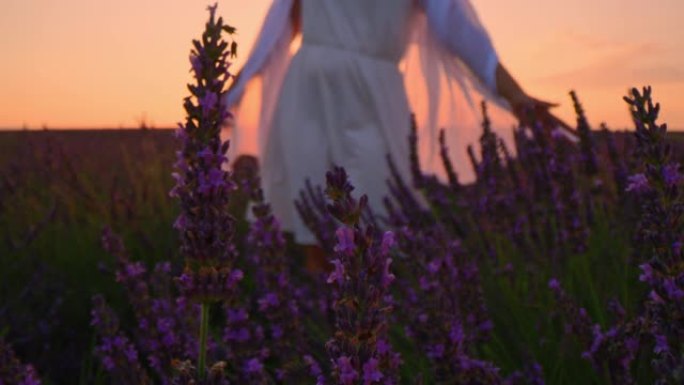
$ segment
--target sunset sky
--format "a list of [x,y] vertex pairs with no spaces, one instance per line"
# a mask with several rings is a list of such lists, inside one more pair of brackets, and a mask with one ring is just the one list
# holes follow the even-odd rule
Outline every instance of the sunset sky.
[[[157,127],[172,127],[183,118],[182,99],[186,94],[185,84],[190,81],[188,56],[191,40],[200,34],[207,15],[206,2],[191,0],[178,1],[158,0],[1,0],[0,17],[0,128],[101,128],[134,127],[144,120]],[[651,2],[632,0],[515,0],[472,0],[491,36],[502,60],[530,94],[563,104],[556,112],[568,121],[575,121],[567,95],[570,89],[578,90],[592,125],[604,121],[614,128],[625,128],[631,124],[622,98],[629,86],[653,85],[656,99],[663,104],[662,119],[675,129],[684,129],[684,5],[683,0],[655,0]],[[236,66],[242,63],[256,34],[270,0],[220,0],[218,10],[228,23],[237,27],[241,54]]]

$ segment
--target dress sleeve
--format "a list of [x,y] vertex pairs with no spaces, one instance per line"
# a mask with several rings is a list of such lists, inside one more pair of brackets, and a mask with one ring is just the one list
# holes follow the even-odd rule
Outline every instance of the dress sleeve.
[[273,56],[273,52],[277,51],[278,47],[285,47],[290,43],[292,32],[292,28],[290,14],[295,0],[274,0],[268,11],[261,30],[249,56],[241,71],[241,74],[236,84],[232,87],[230,92],[225,96],[225,102],[228,107],[232,107],[239,102],[249,81],[256,76],[261,73],[268,64],[268,60]]
[[496,70],[498,63],[498,57],[487,32],[479,20],[469,0],[418,0],[426,13],[429,26],[439,41],[447,50],[460,58],[488,89],[498,94],[496,84]]

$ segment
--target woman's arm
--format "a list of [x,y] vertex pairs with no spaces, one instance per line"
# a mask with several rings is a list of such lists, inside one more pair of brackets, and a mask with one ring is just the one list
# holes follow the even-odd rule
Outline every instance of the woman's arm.
[[498,57],[490,38],[484,27],[479,20],[469,0],[419,0],[425,12],[430,28],[441,45],[467,65],[472,72],[488,90],[496,95],[496,71],[498,63]]
[[[290,19],[292,26],[292,30],[291,39],[293,40],[301,31],[301,0],[294,0],[292,6],[290,13]],[[240,70],[235,77],[231,87],[235,85],[242,76],[242,70]]]
[[[226,93],[225,100],[225,105],[229,108],[237,104],[241,98],[247,83],[255,76],[261,73],[274,53],[285,55],[289,44],[296,35],[298,30],[299,23],[299,0],[273,0],[265,19],[258,37],[246,62],[236,77]],[[296,25],[292,24],[296,21]]]
[[521,122],[529,124],[536,119],[571,130],[569,126],[553,115],[549,111],[555,104],[536,99],[528,95],[508,71],[500,62],[496,51],[486,30],[479,20],[476,13],[469,0],[419,0],[425,11],[431,28],[437,37],[446,48],[461,59],[490,91],[506,99],[512,107],[512,111]]
[[522,101],[526,98],[526,95],[522,88],[501,63],[498,63],[495,76],[496,80],[498,94],[508,101],[512,106]]

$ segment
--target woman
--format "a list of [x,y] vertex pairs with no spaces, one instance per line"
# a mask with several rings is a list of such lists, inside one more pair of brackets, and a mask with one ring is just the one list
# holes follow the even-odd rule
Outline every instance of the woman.
[[[234,126],[228,132],[232,139],[231,159],[244,153],[259,157],[264,194],[286,231],[292,231],[298,244],[315,244],[315,239],[298,216],[293,203],[307,178],[323,185],[325,172],[334,164],[345,167],[358,194],[367,193],[372,208],[381,209],[388,173],[386,154],[390,154],[402,175],[409,181],[408,142],[410,111],[419,113],[422,165],[438,173],[435,145],[438,127],[446,127],[459,172],[467,172],[463,148],[477,138],[479,117],[474,108],[482,97],[503,106],[519,118],[524,118],[521,111],[533,109],[544,119],[558,121],[547,111],[552,105],[528,96],[500,63],[487,34],[467,0],[274,0],[254,49],[226,98],[227,105],[236,110]],[[291,42],[301,34],[301,46],[292,50]]]

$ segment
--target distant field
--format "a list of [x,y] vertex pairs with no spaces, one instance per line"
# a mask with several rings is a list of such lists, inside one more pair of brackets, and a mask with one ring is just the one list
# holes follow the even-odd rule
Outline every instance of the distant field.
[[[121,161],[121,157],[132,156],[140,156],[148,161],[153,154],[161,156],[158,160],[172,162],[174,152],[177,145],[173,136],[174,129],[102,129],[74,130],[64,129],[60,130],[0,130],[0,167],[4,167],[19,152],[26,151],[27,145],[34,150],[39,142],[46,146],[57,144],[67,147],[71,150],[78,149],[75,153],[70,154],[83,160],[90,159],[97,160],[101,167],[106,161],[115,163]],[[684,145],[684,130],[680,131],[669,131],[668,134],[677,148]],[[628,140],[633,136],[631,131],[613,131],[619,144],[622,140]],[[83,166],[97,169],[98,165],[89,162]],[[166,163],[170,170],[171,163]]]
[[171,258],[177,253],[175,234],[170,225],[177,214],[177,204],[167,196],[173,182],[171,174],[176,144],[171,130],[0,131],[0,267],[0,336],[5,335],[12,340],[19,354],[30,358],[45,377],[62,384],[73,384],[74,378],[90,378],[89,369],[92,357],[89,353],[92,335],[89,326],[91,296],[101,291],[117,305],[121,304],[121,292],[117,289],[109,271],[114,260],[102,250],[99,241],[101,229],[107,224],[124,235],[134,258],[147,261]]

